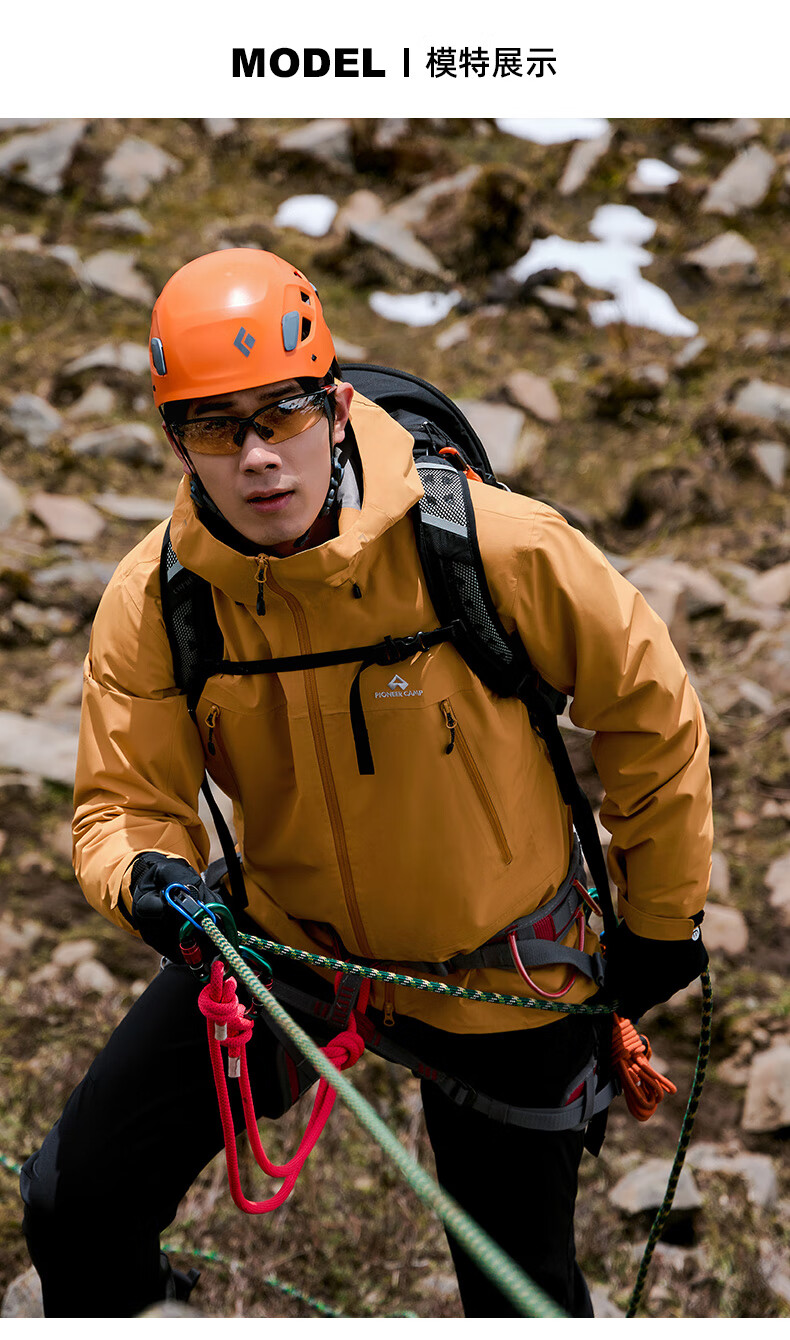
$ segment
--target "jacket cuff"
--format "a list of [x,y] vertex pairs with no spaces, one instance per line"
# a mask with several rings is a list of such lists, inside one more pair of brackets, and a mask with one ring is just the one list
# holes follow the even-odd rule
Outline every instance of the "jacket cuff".
[[696,923],[692,917],[663,917],[642,911],[629,902],[624,895],[620,894],[618,900],[618,912],[633,933],[649,939],[669,941],[678,941],[690,939]]

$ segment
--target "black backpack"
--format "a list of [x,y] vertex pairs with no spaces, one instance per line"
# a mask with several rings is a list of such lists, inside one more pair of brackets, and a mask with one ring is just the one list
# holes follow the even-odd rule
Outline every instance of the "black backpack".
[[[499,488],[507,488],[495,477],[481,440],[458,407],[438,389],[414,375],[370,364],[345,364],[340,371],[356,390],[385,410],[414,437],[414,459],[424,487],[424,496],[410,513],[429,596],[440,621],[439,628],[364,646],[249,662],[226,662],[209,583],[180,565],[170,542],[169,524],[164,537],[160,570],[163,615],[173,657],[175,681],[185,694],[192,720],[207,679],[215,674],[279,673],[360,661],[351,689],[350,714],[360,774],[375,772],[361,701],[360,676],[370,664],[394,665],[442,641],[451,641],[475,674],[498,696],[518,696],[526,705],[533,728],[545,741],[564,803],[568,805],[596,891],[606,934],[617,926],[603,853],[590,803],[577,782],[557,721],[568,699],[538,675],[518,635],[506,633],[492,601],[480,555],[468,478]],[[232,906],[240,910],[247,904],[240,860],[206,777],[202,788],[216,825],[228,870]]]

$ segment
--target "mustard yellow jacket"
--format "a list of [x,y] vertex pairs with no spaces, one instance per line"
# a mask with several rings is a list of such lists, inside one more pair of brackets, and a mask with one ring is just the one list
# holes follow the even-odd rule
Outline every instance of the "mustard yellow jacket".
[[[326,939],[314,923],[332,926],[349,951],[380,960],[441,960],[477,947],[515,918],[532,911],[556,891],[568,868],[572,826],[546,753],[519,700],[495,698],[447,643],[396,667],[405,688],[391,687],[393,668],[371,666],[360,680],[376,775],[359,776],[348,708],[355,665],[251,677],[215,676],[206,683],[195,729],[174,679],[159,593],[160,525],[121,561],[99,604],[84,670],[85,681],[75,793],[74,862],[86,898],[108,918],[129,931],[118,900],[129,906],[129,871],[137,852],[156,849],[205,869],[209,840],[197,813],[203,767],[233,799],[236,831],[243,853],[250,914],[271,937],[317,953]],[[571,718],[594,733],[593,753],[606,795],[600,818],[613,835],[608,863],[619,893],[619,912],[638,935],[686,939],[708,889],[712,835],[708,741],[699,703],[662,621],[598,550],[551,508],[519,495],[472,483],[479,541],[492,594],[506,628],[517,628],[535,666],[548,681],[573,697]],[[343,508],[336,538],[288,558],[247,557],[221,543],[198,521],[184,480],[178,490],[170,532],[178,560],[210,582],[229,660],[275,657],[366,644],[435,627],[408,513],[422,493],[408,432],[358,394],[351,411],[365,476],[361,511]],[[540,1025],[558,1017],[544,1012],[377,987],[373,1002],[455,1032],[488,1032]],[[480,989],[529,994],[518,974],[499,969],[457,974],[454,981]],[[535,973],[544,990],[557,990],[567,978],[557,966]],[[595,987],[581,976],[565,1000],[582,1001]],[[265,614],[255,613],[260,577],[264,578]]]

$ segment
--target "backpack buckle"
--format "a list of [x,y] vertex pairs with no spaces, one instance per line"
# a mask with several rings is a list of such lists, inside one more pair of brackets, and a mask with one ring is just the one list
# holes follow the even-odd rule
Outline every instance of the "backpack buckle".
[[394,638],[389,635],[384,638],[384,644],[380,656],[376,658],[378,664],[391,665],[407,659],[418,652],[424,652],[430,649],[424,639],[424,635],[421,631],[415,634]]

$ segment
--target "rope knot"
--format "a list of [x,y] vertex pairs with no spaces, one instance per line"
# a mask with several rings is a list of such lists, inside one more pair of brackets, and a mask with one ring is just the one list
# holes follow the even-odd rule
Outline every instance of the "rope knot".
[[326,1045],[323,1050],[328,1059],[342,1071],[353,1066],[361,1057],[365,1049],[365,1043],[359,1032],[354,1029],[339,1034]]

